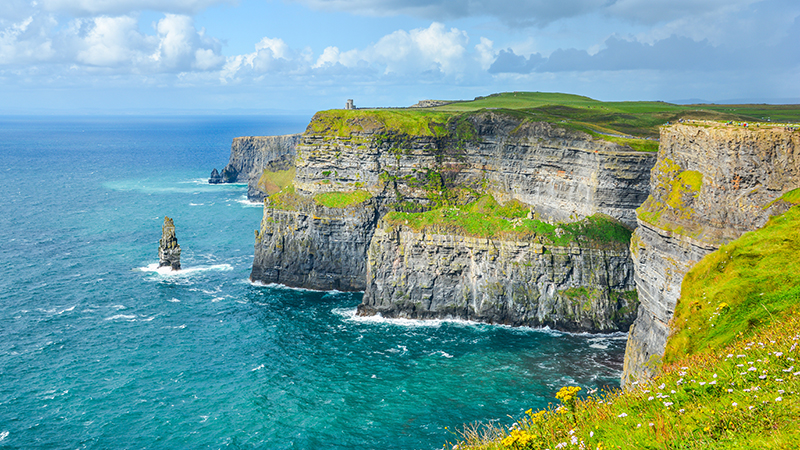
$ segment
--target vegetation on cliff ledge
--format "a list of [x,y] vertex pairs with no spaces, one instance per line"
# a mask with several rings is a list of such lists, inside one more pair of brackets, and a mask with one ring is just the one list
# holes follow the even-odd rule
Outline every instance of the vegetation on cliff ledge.
[[554,225],[535,219],[530,206],[513,199],[502,206],[490,195],[484,195],[475,201],[461,206],[448,206],[420,213],[390,212],[383,218],[386,223],[397,226],[402,225],[417,231],[429,231],[441,233],[451,233],[475,237],[510,239],[536,242],[556,246],[564,247],[576,244],[582,247],[625,247],[630,243],[631,231],[623,225],[609,217],[598,214],[579,221]]
[[661,374],[652,381],[636,384],[627,392],[616,390],[577,396],[575,388],[555,394],[562,403],[537,412],[530,410],[510,427],[471,425],[457,433],[459,449],[660,449],[705,449],[800,448],[800,347],[800,238],[796,231],[800,225],[800,207],[795,207],[783,215],[772,219],[763,229],[746,234],[703,259],[685,278],[674,321],[676,332],[669,340],[666,361]]

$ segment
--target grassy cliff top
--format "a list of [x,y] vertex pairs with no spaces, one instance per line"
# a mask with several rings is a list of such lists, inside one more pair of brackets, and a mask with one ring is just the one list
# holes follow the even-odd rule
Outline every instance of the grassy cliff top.
[[800,207],[794,207],[782,216],[774,217],[764,228],[746,234],[703,259],[685,278],[673,325],[678,331],[669,339],[664,372],[654,380],[636,385],[626,392],[618,390],[587,395],[577,387],[566,386],[553,395],[560,403],[541,411],[528,411],[512,426],[468,426],[457,434],[459,449],[533,449],[576,448],[599,449],[701,449],[800,448],[800,284],[800,237],[796,231],[800,225]]
[[447,134],[447,125],[453,118],[490,110],[499,114],[507,114],[524,120],[548,122],[557,126],[586,132],[598,138],[629,144],[638,149],[654,151],[657,144],[637,146],[637,140],[658,138],[660,125],[680,118],[700,120],[731,121],[763,121],[800,122],[800,105],[679,105],[662,102],[603,102],[582,96],[557,93],[525,92],[512,92],[479,97],[471,101],[459,101],[440,106],[427,108],[396,108],[323,111],[317,114],[307,130],[316,134],[331,134],[339,136],[346,136],[353,132],[371,133],[385,131],[423,136],[442,136]]

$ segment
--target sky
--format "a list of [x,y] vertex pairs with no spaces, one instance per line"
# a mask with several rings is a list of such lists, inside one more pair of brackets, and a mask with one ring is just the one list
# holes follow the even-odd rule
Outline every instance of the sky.
[[521,91],[565,92],[605,100],[640,100],[775,103],[800,103],[800,0],[315,0],[0,0],[0,114],[163,113],[304,113],[343,107],[348,98],[360,107],[408,106],[424,99],[467,99],[498,92]]

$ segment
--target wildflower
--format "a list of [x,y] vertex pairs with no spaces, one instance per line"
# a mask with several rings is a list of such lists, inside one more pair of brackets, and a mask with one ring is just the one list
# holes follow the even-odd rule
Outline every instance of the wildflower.
[[637,428],[641,428],[641,425],[643,424],[639,423],[637,424]]
[[652,427],[655,425],[651,422],[650,424],[649,422],[649,426]]
[[761,375],[760,374],[759,379],[763,379],[762,380],[767,378],[767,376],[765,375]]
[[732,407],[736,407],[739,405],[735,402],[732,402]]
[[578,440],[577,436],[572,435],[571,440],[572,445],[576,445],[578,444]]
[[557,449],[565,448],[567,446],[567,442],[563,442],[558,444],[554,447]]
[[628,416],[627,413],[623,413],[625,412],[622,413],[617,416],[619,418],[623,418]]
[[677,412],[681,413],[681,414],[685,412],[685,409],[681,408],[683,409],[681,409]]
[[654,398],[655,397],[651,396],[648,398],[648,401],[652,401]]
[[775,402],[779,402],[782,401],[782,397],[778,396],[780,397],[775,398]]
[[663,402],[664,406],[667,407],[672,406],[673,404],[673,402]]
[[593,431],[590,431],[590,438],[593,437],[594,433]]

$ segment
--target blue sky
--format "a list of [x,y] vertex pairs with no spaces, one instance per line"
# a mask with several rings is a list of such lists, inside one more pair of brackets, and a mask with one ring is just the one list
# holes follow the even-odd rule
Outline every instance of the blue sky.
[[342,106],[349,97],[359,106],[406,106],[422,99],[466,99],[501,91],[555,91],[585,95],[602,100],[683,100],[773,102],[800,102],[800,3],[795,0],[491,0],[180,0],[3,0],[0,6],[0,113],[296,112],[303,113]]

